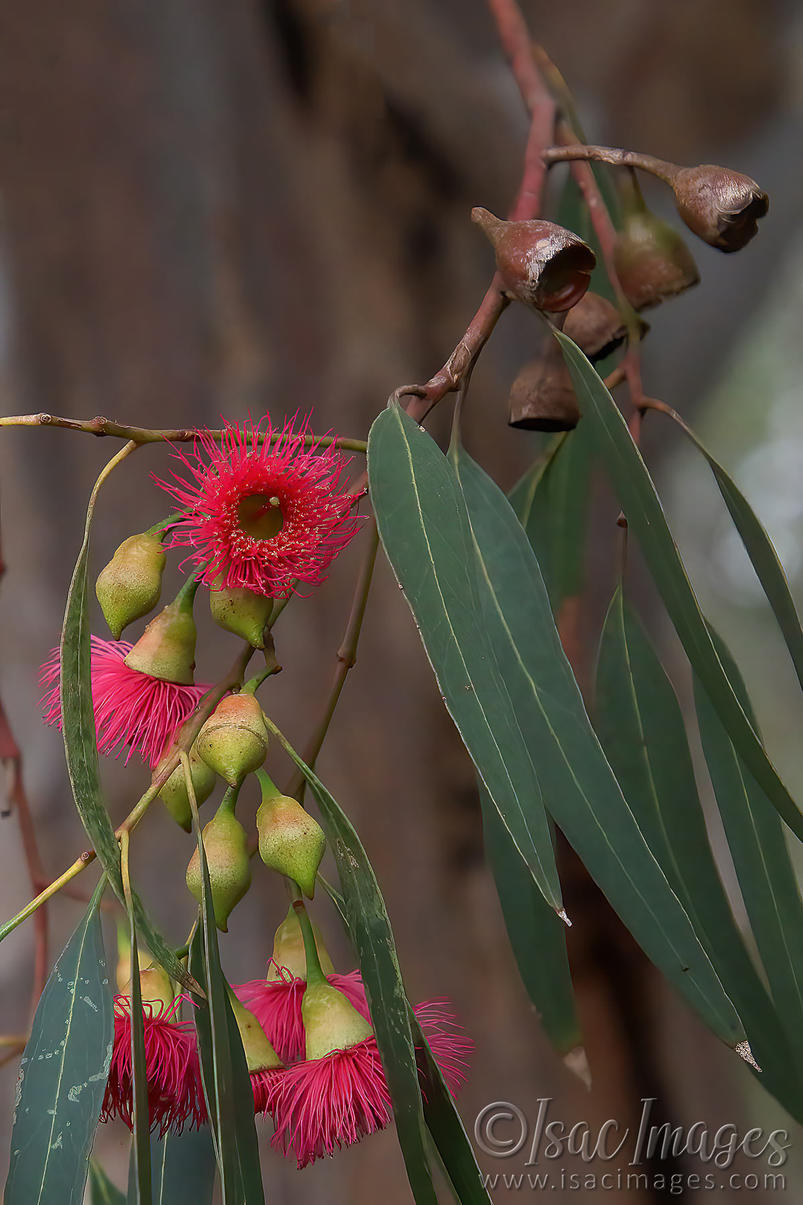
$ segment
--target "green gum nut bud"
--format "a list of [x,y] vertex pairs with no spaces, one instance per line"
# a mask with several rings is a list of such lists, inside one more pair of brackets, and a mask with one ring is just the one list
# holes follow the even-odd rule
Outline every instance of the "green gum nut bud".
[[157,678],[179,684],[191,685],[194,681],[195,651],[197,634],[192,611],[193,601],[197,583],[190,581],[182,589],[175,600],[163,609],[147,626],[144,633],[125,659],[125,664],[131,668]]
[[[179,763],[159,790],[159,797],[172,817],[185,831],[190,832],[192,828],[192,815],[183,766]],[[203,761],[198,753],[196,741],[189,751],[190,771],[198,808],[206,801],[213,790],[216,778],[215,772]],[[161,764],[171,755],[169,751],[156,770],[154,776],[158,775]]]
[[323,980],[307,986],[302,999],[301,1009],[306,1038],[306,1056],[308,1060],[322,1058],[336,1050],[345,1050],[372,1036],[372,1027],[351,1004],[341,992]]
[[[160,966],[152,965],[140,971],[139,975],[141,996],[143,1004],[162,1005],[165,1010],[171,1006],[175,996],[172,983],[166,972]],[[131,997],[131,977],[120,994]]]
[[159,533],[144,532],[128,537],[116,550],[111,560],[100,572],[95,587],[97,598],[114,639],[119,639],[124,629],[131,623],[149,613],[159,601],[162,578],[166,560]]
[[[232,910],[246,893],[251,883],[251,870],[247,847],[247,833],[234,814],[232,800],[225,798],[215,816],[203,829],[203,840],[209,873],[216,926],[223,932],[228,932],[227,921]],[[200,904],[202,897],[202,879],[199,855],[197,848],[189,862],[186,874],[186,883],[190,892]]]
[[222,628],[248,641],[254,647],[262,650],[265,646],[264,631],[270,617],[274,600],[257,594],[246,588],[220,586],[209,590],[210,610],[213,620]]
[[252,694],[242,693],[222,699],[199,733],[196,743],[200,757],[231,786],[239,785],[248,774],[261,766],[266,756],[269,736],[259,703]]
[[[283,976],[278,968],[285,968],[296,978],[306,979],[306,961],[303,938],[297,914],[291,904],[286,917],[278,927],[275,934],[271,962],[267,977],[268,982],[281,980]],[[322,934],[315,922],[311,922],[318,955],[324,975],[330,975],[334,970],[334,966],[325,945]]]
[[320,825],[295,799],[278,793],[266,774],[258,772],[263,791],[263,799],[255,817],[259,836],[259,854],[266,866],[294,880],[307,898],[313,898],[317,872],[326,847],[326,838]]
[[254,1014],[241,1003],[233,992],[229,991],[229,999],[235,1019],[237,1023],[245,1054],[247,1067],[249,1074],[282,1067],[282,1063]]

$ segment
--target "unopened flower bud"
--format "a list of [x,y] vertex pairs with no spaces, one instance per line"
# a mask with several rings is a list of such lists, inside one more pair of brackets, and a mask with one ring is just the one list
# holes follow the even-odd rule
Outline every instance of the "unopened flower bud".
[[[165,1010],[170,1008],[175,997],[172,983],[167,973],[159,966],[153,964],[139,971],[139,979],[141,996],[143,1005],[162,1005]],[[131,997],[131,976],[122,990],[120,994]]]
[[323,980],[309,983],[302,998],[301,1009],[305,1032],[306,1056],[308,1060],[322,1058],[336,1050],[345,1050],[373,1036],[373,1028],[341,992]]
[[[285,918],[277,928],[274,938],[272,957],[267,976],[269,982],[283,979],[282,970],[289,971],[295,978],[306,979],[306,960],[303,937],[297,914],[291,905]],[[318,957],[324,974],[328,976],[334,971],[334,966],[327,950],[320,929],[313,920],[311,926],[315,940]]]
[[232,786],[240,784],[247,775],[261,766],[266,756],[269,736],[258,700],[250,693],[241,693],[223,698],[201,729],[196,742],[199,754],[206,764]]
[[248,641],[253,647],[261,649],[265,647],[264,630],[269,620],[273,605],[273,599],[255,593],[247,588],[219,586],[210,589],[209,596],[211,616],[219,626]]
[[193,616],[193,602],[198,583],[190,580],[182,588],[175,600],[163,609],[147,626],[142,636],[125,658],[125,663],[128,667],[156,678],[175,683],[189,685],[194,683],[195,651],[197,634]]
[[150,612],[159,601],[165,558],[160,533],[144,532],[129,537],[118,547],[109,563],[101,570],[96,583],[96,595],[112,635],[117,640],[130,623]]
[[622,181],[623,225],[617,236],[614,257],[615,268],[623,291],[635,310],[642,310],[659,304],[664,300],[680,293],[699,282],[699,273],[688,247],[674,228],[654,215],[646,206],[634,175],[627,175]]
[[266,774],[258,772],[263,793],[262,800],[256,816],[256,821],[259,837],[259,854],[266,866],[294,880],[309,899],[313,898],[317,872],[326,847],[326,839],[322,828],[312,816],[293,798],[280,794]]
[[[246,893],[251,883],[251,872],[246,831],[234,815],[235,790],[229,790],[215,815],[204,828],[202,836],[209,874],[215,922],[220,931],[227,932],[227,920],[232,910]],[[200,904],[202,897],[202,879],[199,854],[197,848],[189,862],[186,874],[186,883],[190,892]]]
[[524,365],[513,384],[509,396],[509,425],[521,429],[553,432],[570,430],[577,426],[581,416],[570,375],[556,340],[550,334],[541,354]]
[[250,1074],[282,1067],[282,1063],[255,1015],[241,1003],[233,992],[229,990],[229,999],[241,1038],[246,1058],[247,1069]]
[[[185,831],[190,832],[192,827],[192,814],[183,766],[179,762],[160,789],[159,796],[166,808],[173,818]],[[213,790],[216,777],[215,771],[204,762],[197,752],[197,742],[191,746],[188,756],[192,781],[198,808],[204,803]],[[158,775],[162,762],[154,773]],[[163,760],[171,755],[170,749]]]
[[507,292],[520,301],[537,309],[552,312],[564,311],[575,305],[587,290],[596,260],[592,249],[576,235],[562,227],[545,220],[518,221],[514,222],[502,221],[484,208],[474,208],[471,219],[482,229],[494,248],[497,267]]
[[768,213],[769,197],[752,178],[723,167],[708,164],[695,167],[685,167],[674,170],[668,179],[674,190],[678,212],[687,226],[704,241],[724,252],[735,252],[745,246],[757,233],[757,221]]
[[[562,331],[575,342],[593,363],[604,359],[624,342],[627,336],[627,325],[620,311],[606,298],[590,290],[567,312]],[[638,318],[639,331],[642,338],[648,329],[648,324]]]

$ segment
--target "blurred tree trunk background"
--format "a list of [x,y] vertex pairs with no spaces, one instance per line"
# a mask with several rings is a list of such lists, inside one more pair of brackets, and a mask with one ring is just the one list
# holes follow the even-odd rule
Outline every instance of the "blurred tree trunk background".
[[[218,418],[314,411],[314,428],[361,436],[395,385],[426,378],[442,363],[472,314],[489,274],[489,249],[467,219],[472,204],[503,212],[517,184],[527,123],[482,0],[239,0],[81,1],[10,2],[0,12],[0,340],[3,413],[43,411],[153,425],[218,425]],[[634,1124],[645,1096],[658,1096],[662,1118],[765,1125],[779,1113],[658,980],[570,858],[566,860],[571,949],[594,1084],[590,1094],[552,1056],[518,980],[483,854],[473,773],[439,701],[413,622],[386,566],[380,563],[359,656],[320,762],[322,775],[354,819],[384,887],[411,997],[450,994],[479,1049],[462,1103],[468,1128],[485,1102],[509,1099],[534,1118],[539,1097],[554,1097],[554,1117]],[[726,162],[757,177],[772,195],[772,211],[757,240],[735,260],[695,245],[704,284],[655,316],[645,351],[647,389],[689,414],[774,283],[803,193],[797,153],[803,121],[792,61],[799,16],[792,5],[755,0],[624,0],[616,5],[528,0],[527,19],[574,89],[591,137],[685,162]],[[68,797],[60,740],[38,720],[36,668],[56,640],[88,490],[113,444],[63,431],[4,431],[0,440],[3,515],[2,696],[21,746],[46,868],[54,876],[86,843]],[[328,686],[360,550],[352,548],[314,599],[292,605],[276,633],[283,673],[269,691],[276,720],[302,744]],[[529,315],[509,312],[479,364],[468,414],[468,442],[507,488],[526,466],[536,443],[505,424],[506,393],[535,336]],[[394,1137],[387,1133],[303,1174],[277,1156],[266,1163],[270,1201],[397,1205],[410,1199]],[[177,943],[191,914],[182,879],[191,846],[159,810],[138,831],[134,849],[136,879]],[[167,449],[148,447],[126,463],[105,492],[96,534],[97,568],[123,538],[164,514],[164,498],[146,476],[170,470]],[[233,919],[223,958],[234,981],[262,974],[283,908],[282,890],[263,873]],[[2,945],[0,1030],[19,1033],[26,1025],[33,951],[29,926]],[[615,572],[609,535],[616,509],[602,493],[595,520],[586,633],[590,643]],[[15,820],[0,820],[0,914],[11,915],[30,894]],[[142,788],[144,770],[108,768],[110,809],[119,819]],[[230,640],[205,624],[199,673],[208,680],[231,656]],[[127,1157],[124,1132],[109,1127],[100,1133],[99,1156],[120,1181]],[[57,952],[81,913],[80,903],[60,899],[50,910],[52,950]],[[16,1065],[0,1072],[0,1161],[5,1165]],[[334,917],[323,900],[318,910],[344,970],[348,957]],[[654,464],[664,449],[648,422],[645,449]],[[607,1202],[651,1200],[646,1193],[600,1192]],[[487,1171],[515,1170],[485,1158]]]

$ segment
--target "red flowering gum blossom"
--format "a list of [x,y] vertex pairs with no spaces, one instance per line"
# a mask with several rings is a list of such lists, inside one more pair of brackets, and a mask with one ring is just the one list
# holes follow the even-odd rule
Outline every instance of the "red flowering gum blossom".
[[[305,1038],[301,1007],[306,984],[304,979],[294,976],[285,968],[280,968],[283,976],[274,980],[253,980],[233,987],[236,996],[256,1017],[284,1064],[292,1064],[304,1058]],[[416,1004],[414,1012],[450,1092],[455,1096],[465,1081],[474,1044],[459,1025],[450,1001],[444,997]],[[365,991],[359,970],[346,974],[332,973],[327,976],[327,982],[340,991],[354,1008],[369,1022],[370,1017]]]
[[[182,997],[178,997],[167,1007],[161,1002],[143,1002],[144,1041],[150,1129],[157,1129],[162,1137],[169,1131],[181,1133],[186,1124],[197,1129],[207,1118],[193,1025],[176,1020],[176,1011]],[[114,1041],[108,1080],[101,1115],[102,1122],[118,1118],[133,1131],[133,1114],[130,997],[117,995],[114,1002]]]
[[[156,767],[177,729],[192,712],[209,686],[177,684],[137,671],[124,663],[133,646],[126,641],[108,641],[92,636],[91,641],[91,687],[98,748],[101,754],[119,756],[123,749],[128,749],[125,760],[126,764],[137,750],[152,769]],[[60,657],[58,649],[54,649],[41,668],[40,681],[44,690],[41,705],[45,722],[62,728],[60,693]]]
[[278,1084],[273,1105],[273,1112],[276,1128],[272,1144],[286,1154],[291,1149],[296,1155],[299,1169],[326,1155],[332,1155],[343,1146],[351,1145],[388,1125],[392,1115],[391,1101],[375,1038],[371,1037],[345,1050],[335,1050],[321,1058],[301,1062],[286,1070]]
[[[281,1060],[288,1065],[304,1058],[305,1036],[301,1010],[301,1004],[307,981],[295,975],[287,967],[279,967],[272,961],[277,978],[257,979],[232,987],[235,995],[256,1017]],[[327,976],[328,982],[342,992],[350,1002],[368,1019],[364,992],[358,970],[345,975],[334,973]]]
[[294,590],[296,583],[318,585],[331,561],[349,542],[360,526],[359,518],[348,515],[357,498],[340,490],[345,463],[334,446],[323,448],[313,442],[306,448],[307,421],[295,432],[291,421],[275,435],[268,418],[261,423],[225,424],[220,441],[208,431],[198,431],[193,452],[175,454],[192,476],[189,481],[173,474],[174,481],[156,480],[186,515],[171,528],[168,547],[187,548],[204,584],[212,588],[245,588],[267,597],[284,598]]

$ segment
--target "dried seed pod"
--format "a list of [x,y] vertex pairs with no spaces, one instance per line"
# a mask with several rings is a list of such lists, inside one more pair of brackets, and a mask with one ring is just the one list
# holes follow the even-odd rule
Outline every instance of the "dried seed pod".
[[570,430],[577,426],[581,416],[570,374],[556,340],[550,335],[540,354],[525,365],[512,385],[509,397],[509,425],[517,428],[550,432]]
[[252,694],[244,692],[223,698],[203,726],[196,740],[199,755],[205,763],[231,785],[239,785],[247,774],[261,766],[267,753],[269,736],[259,703]]
[[[627,337],[627,325],[620,311],[606,298],[589,290],[566,315],[562,331],[575,342],[592,362],[604,359],[623,343]],[[647,323],[639,318],[640,338],[644,336],[649,328]]]
[[674,191],[678,212],[688,227],[704,241],[724,252],[735,252],[745,246],[757,233],[757,222],[768,213],[769,197],[752,178],[720,166],[706,164],[694,167],[676,168],[669,178]]
[[165,558],[160,533],[144,532],[129,537],[117,548],[111,560],[100,572],[95,587],[97,598],[113,636],[117,641],[128,624],[149,613],[159,601]]
[[576,304],[587,290],[596,260],[592,249],[576,235],[562,227],[544,220],[510,222],[501,220],[482,207],[472,210],[472,220],[482,229],[494,248],[497,267],[509,295],[536,309],[551,312],[561,312]]

